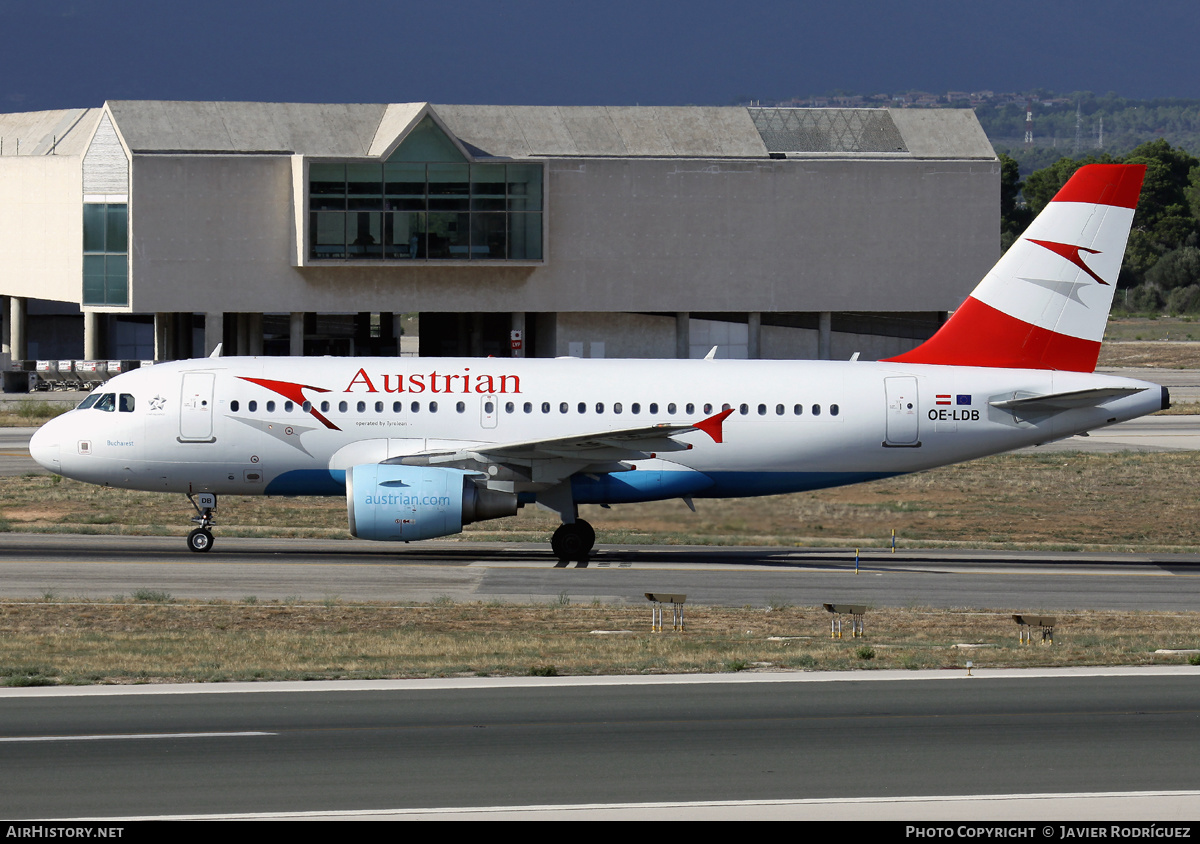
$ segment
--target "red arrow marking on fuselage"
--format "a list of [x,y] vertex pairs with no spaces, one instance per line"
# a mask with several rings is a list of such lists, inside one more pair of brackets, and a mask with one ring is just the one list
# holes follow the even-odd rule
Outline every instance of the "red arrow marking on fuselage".
[[1108,282],[1105,281],[1083,262],[1082,253],[1095,254],[1100,254],[1099,250],[1057,242],[1029,239],[1029,241],[1049,250],[1062,257],[1081,269],[1100,284],[1108,287]]
[[[311,390],[322,393],[331,391],[330,390],[309,385],[265,379],[237,376],[242,380],[261,386],[278,394],[302,406],[307,400],[303,394],[303,390]],[[316,418],[329,429],[336,430],[341,430],[318,411],[310,405],[309,413]]]
[[693,427],[708,434],[715,442],[719,444],[723,442],[723,423],[726,418],[733,413],[733,409],[731,408],[722,412],[695,423]]

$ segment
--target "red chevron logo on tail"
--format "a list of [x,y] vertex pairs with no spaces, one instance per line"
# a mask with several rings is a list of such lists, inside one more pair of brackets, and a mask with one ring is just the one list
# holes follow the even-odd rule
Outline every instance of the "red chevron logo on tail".
[[1090,254],[1100,254],[1099,250],[1058,242],[1034,239],[1030,238],[1028,242],[1041,246],[1062,257],[1081,269],[1100,284],[1107,286],[1109,283],[1105,281],[1084,263],[1081,253],[1086,252]]

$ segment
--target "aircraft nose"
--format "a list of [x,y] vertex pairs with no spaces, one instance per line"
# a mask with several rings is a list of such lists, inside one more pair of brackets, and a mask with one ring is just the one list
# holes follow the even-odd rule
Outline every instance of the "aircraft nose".
[[60,456],[60,438],[55,428],[59,427],[54,424],[55,420],[51,420],[36,430],[31,438],[29,445],[30,454],[35,461],[44,468],[55,473],[60,473],[61,469]]

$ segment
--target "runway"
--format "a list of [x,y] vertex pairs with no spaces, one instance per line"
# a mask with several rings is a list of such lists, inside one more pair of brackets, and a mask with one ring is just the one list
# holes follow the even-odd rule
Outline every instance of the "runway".
[[1197,669],[1101,669],[1093,671],[1007,672],[969,678],[958,672],[886,672],[759,676],[444,680],[354,684],[285,684],[85,690],[7,690],[0,693],[0,813],[11,819],[243,816],[504,817],[611,817],[696,818],[707,803],[708,817],[1049,819],[1146,817],[1161,821],[1198,818],[1200,767],[1184,749],[1200,741]]
[[[884,672],[612,678],[485,678],[357,684],[222,684],[215,686],[0,689],[0,811],[9,818],[252,817],[766,819],[1050,820],[1143,818],[1160,821],[1200,819],[1200,768],[1180,749],[1200,740],[1199,668],[1027,672]],[[516,601],[596,600],[644,604],[646,591],[686,592],[690,605],[816,605],[828,601],[874,605],[1064,610],[1081,609],[1200,610],[1200,555],[969,552],[960,550],[867,551],[856,566],[851,549],[602,546],[587,568],[555,568],[546,544],[435,541],[401,548],[351,541],[243,539],[223,536],[208,556],[187,553],[180,538],[0,534],[0,594],[21,598],[113,597],[151,588],[180,598]],[[1200,417],[1152,417],[1041,448],[1099,450],[1200,448]],[[0,474],[42,470],[21,454],[33,429],[0,429]]]
[[73,597],[109,598],[148,589],[194,599],[325,600],[416,602],[448,598],[459,601],[600,601],[644,604],[644,592],[682,592],[692,605],[765,606],[773,602],[818,606],[825,602],[863,603],[878,606],[974,607],[982,609],[1051,610],[1096,609],[1200,611],[1200,555],[989,552],[926,549],[862,552],[856,574],[853,550],[778,547],[600,546],[587,568],[559,568],[545,543],[431,541],[401,548],[360,541],[224,538],[209,555],[186,552],[180,538],[19,534],[0,534],[0,594],[14,598]]

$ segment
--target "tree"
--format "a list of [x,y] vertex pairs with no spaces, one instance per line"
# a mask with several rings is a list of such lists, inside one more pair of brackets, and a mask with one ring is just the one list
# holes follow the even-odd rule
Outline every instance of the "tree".
[[1173,149],[1164,139],[1137,146],[1123,161],[1128,164],[1143,164],[1147,167],[1122,270],[1122,284],[1143,282],[1147,273],[1165,253],[1183,247],[1198,231],[1197,221],[1192,213],[1187,192],[1191,173],[1200,164],[1200,160],[1181,150]]
[[1019,177],[1019,166],[1017,161],[1004,153],[999,153],[1001,166],[1001,246],[1004,251],[1019,237],[1032,220],[1033,215],[1026,206],[1018,201],[1023,187]]

